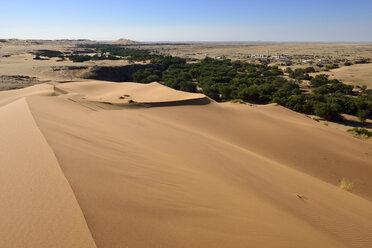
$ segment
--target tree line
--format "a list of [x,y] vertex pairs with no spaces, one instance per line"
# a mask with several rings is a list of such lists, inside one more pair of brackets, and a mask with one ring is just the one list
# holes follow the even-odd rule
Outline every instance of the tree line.
[[[158,65],[157,69],[150,68],[137,71],[132,75],[135,82],[146,83],[157,81],[175,89],[191,92],[200,91],[211,98],[220,102],[238,99],[255,103],[276,103],[298,112],[316,115],[328,120],[335,120],[343,113],[357,116],[362,122],[371,117],[372,109],[372,90],[367,89],[355,91],[353,85],[347,85],[335,79],[330,80],[328,76],[322,73],[313,77],[308,74],[315,71],[313,67],[289,71],[289,79],[283,77],[283,71],[276,66],[245,63],[240,61],[222,60],[206,58],[197,63],[186,63],[186,59],[168,56],[160,56],[152,59],[150,63]],[[309,89],[305,91],[299,87],[302,80],[309,80]]]

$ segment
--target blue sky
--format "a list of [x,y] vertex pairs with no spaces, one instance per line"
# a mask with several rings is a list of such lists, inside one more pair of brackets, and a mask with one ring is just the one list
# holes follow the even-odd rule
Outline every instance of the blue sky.
[[216,0],[212,1],[198,0],[179,1],[175,0],[138,1],[116,0],[64,1],[0,0],[0,38],[33,38],[52,39],[69,38],[73,39],[82,38],[101,40],[111,40],[123,37],[141,41],[372,41],[372,0],[367,0],[278,0],[232,0],[228,1]]

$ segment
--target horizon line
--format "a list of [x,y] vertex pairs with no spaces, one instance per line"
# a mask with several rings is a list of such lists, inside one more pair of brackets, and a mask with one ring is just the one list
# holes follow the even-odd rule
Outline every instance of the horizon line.
[[65,40],[74,41],[84,41],[107,42],[111,42],[116,41],[121,39],[125,39],[131,41],[141,43],[171,43],[169,42],[176,43],[213,43],[211,42],[218,43],[233,43],[244,42],[242,43],[249,42],[261,42],[284,43],[372,43],[372,41],[357,41],[359,40],[351,41],[328,41],[324,40],[314,41],[309,41],[287,40],[282,41],[278,40],[162,40],[144,41],[128,39],[124,38],[112,39],[100,39],[78,38],[53,38],[49,39],[31,38],[16,38],[0,38],[6,40],[22,40],[26,41],[28,40],[51,41],[61,41]]

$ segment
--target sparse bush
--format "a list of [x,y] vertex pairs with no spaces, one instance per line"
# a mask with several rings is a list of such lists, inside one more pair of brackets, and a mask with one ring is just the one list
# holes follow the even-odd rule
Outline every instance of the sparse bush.
[[350,62],[345,62],[344,65],[347,66],[351,66],[353,64]]
[[371,59],[369,58],[365,59],[362,59],[355,61],[355,64],[366,64],[371,62]]
[[308,67],[306,68],[305,69],[306,73],[312,73],[316,72],[315,68],[313,67]]
[[352,128],[354,129],[350,129],[346,131],[352,133],[355,135],[362,136],[362,137],[371,138],[372,136],[372,132],[364,128]]
[[339,68],[339,65],[338,64],[334,64],[332,65],[326,65],[325,68],[326,69],[329,71],[330,70]]
[[348,191],[351,191],[353,187],[354,183],[351,181],[345,178],[342,178],[340,181],[340,188]]
[[234,99],[229,102],[234,103],[245,104],[247,103],[240,99]]
[[293,72],[293,70],[289,67],[287,67],[284,71],[285,73],[289,73],[288,74]]

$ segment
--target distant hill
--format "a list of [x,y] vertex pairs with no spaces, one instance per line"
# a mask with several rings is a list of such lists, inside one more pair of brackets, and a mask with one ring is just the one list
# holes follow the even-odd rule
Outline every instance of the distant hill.
[[111,43],[120,44],[137,44],[138,42],[128,39],[121,38],[121,39],[116,40]]

